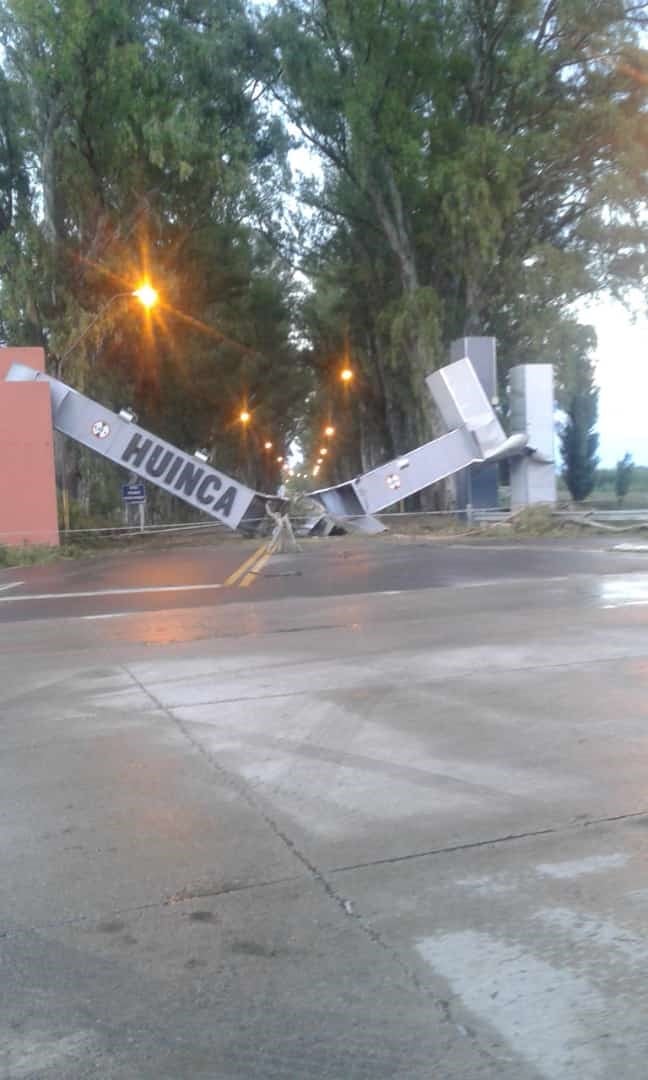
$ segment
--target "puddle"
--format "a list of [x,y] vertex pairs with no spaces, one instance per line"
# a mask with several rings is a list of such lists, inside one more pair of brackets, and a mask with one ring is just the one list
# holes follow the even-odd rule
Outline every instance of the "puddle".
[[641,574],[630,577],[609,578],[600,582],[599,593],[599,600],[604,608],[609,609],[630,606],[648,605],[648,575]]

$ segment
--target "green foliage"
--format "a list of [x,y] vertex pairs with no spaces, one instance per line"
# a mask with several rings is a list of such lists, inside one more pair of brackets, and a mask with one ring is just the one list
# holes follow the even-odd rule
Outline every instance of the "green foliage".
[[[573,317],[574,302],[605,287],[620,294],[646,275],[646,248],[640,210],[646,195],[648,144],[644,136],[648,65],[639,34],[648,6],[628,2],[587,4],[580,0],[508,3],[502,0],[431,0],[409,5],[396,0],[281,0],[266,18],[268,83],[302,137],[323,162],[322,181],[305,185],[302,194],[311,209],[311,254],[307,264],[316,290],[305,308],[306,333],[313,346],[313,364],[326,399],[332,358],[339,355],[345,335],[362,376],[366,405],[349,408],[347,428],[354,433],[358,458],[374,431],[373,453],[404,450],[414,431],[424,435],[424,409],[419,371],[439,364],[451,339],[469,333],[496,335],[503,376],[512,363],[536,359],[556,363],[560,393],[568,400],[567,367],[588,368],[594,333]],[[435,326],[422,319],[405,349],[393,350],[399,315],[421,288],[434,300]]]
[[635,467],[633,459],[631,454],[626,453],[623,458],[618,461],[616,465],[615,476],[615,492],[620,505],[629,491],[632,483]]
[[53,546],[37,545],[7,546],[0,544],[0,567],[7,567],[22,566],[46,563],[67,557],[77,557],[80,553],[80,549],[74,545],[64,545],[57,547]]
[[[275,488],[280,477],[261,447],[267,437],[282,451],[298,436],[308,447],[331,416],[338,430],[331,481],[424,441],[435,428],[422,377],[445,360],[450,340],[467,332],[496,335],[503,377],[513,362],[541,360],[556,364],[561,404],[586,424],[592,401],[577,388],[589,370],[594,334],[573,316],[575,302],[604,288],[619,294],[642,281],[648,268],[641,209],[646,201],[648,62],[641,35],[648,3],[535,0],[285,0],[248,8],[244,0],[173,0],[162,6],[135,0],[74,0],[59,6],[36,0],[0,0],[0,339],[46,346],[50,370],[111,405],[133,404],[144,423],[187,449],[207,445],[222,466],[261,487]],[[76,451],[68,459],[69,486],[82,514],[93,500],[109,514],[111,494]],[[322,176],[291,188],[287,152],[296,143],[311,148],[322,164]],[[164,302],[148,317],[127,296],[144,274],[154,279]],[[337,379],[342,359],[350,360],[356,375],[351,393]],[[234,420],[243,404],[251,408],[254,421],[246,435]]]
[[[255,77],[257,59],[243,0],[214,0],[151,6],[138,0],[77,0],[59,7],[36,0],[1,0],[0,19],[0,340],[46,346],[49,370],[111,405],[133,404],[144,422],[187,448],[209,445],[226,467],[276,487],[278,470],[263,470],[256,448],[243,443],[234,420],[245,398],[253,404],[259,432],[284,447],[299,423],[309,378],[291,341],[292,278],[287,262],[277,253],[287,141],[278,119],[264,106]],[[94,482],[88,460],[74,450],[69,453],[69,483],[83,514]],[[144,276],[150,276],[163,297],[159,309],[148,317],[128,295]]]
[[567,418],[560,433],[561,454],[564,466],[563,477],[573,499],[580,502],[590,494],[594,487],[598,462],[597,451],[599,438],[594,429],[598,413],[598,393],[593,384],[591,372],[579,368],[579,379],[573,383],[569,390],[565,408]]
[[[616,474],[616,468],[602,468],[597,470],[596,477],[596,490],[603,492],[611,492],[615,491]],[[648,467],[633,464],[633,468],[631,484],[633,492],[637,494],[648,494]]]

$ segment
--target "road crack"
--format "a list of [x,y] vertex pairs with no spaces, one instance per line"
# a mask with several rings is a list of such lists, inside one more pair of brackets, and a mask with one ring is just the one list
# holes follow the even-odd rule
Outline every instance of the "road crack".
[[270,814],[263,800],[255,794],[249,784],[223,766],[219,760],[194,736],[183,721],[168,707],[164,705],[126,665],[122,665],[122,669],[137,686],[173,724],[190,744],[209,764],[210,768],[258,814],[271,832],[285,847],[342,914],[345,920],[351,920],[371,943],[382,950],[399,971],[411,988],[428,999],[444,1023],[449,1023],[461,1037],[472,1037],[467,1028],[453,1019],[450,1003],[434,994],[431,988],[424,983],[416,970],[381,934],[362,914],[349,899],[338,890],[323,870],[317,866]]

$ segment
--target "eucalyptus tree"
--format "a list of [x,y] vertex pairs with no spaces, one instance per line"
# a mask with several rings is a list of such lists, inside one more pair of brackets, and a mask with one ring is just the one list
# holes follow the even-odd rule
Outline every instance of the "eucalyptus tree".
[[[258,421],[279,440],[287,441],[300,418],[303,373],[290,340],[292,280],[272,238],[280,215],[286,141],[279,121],[263,105],[256,69],[255,46],[243,0],[173,1],[161,6],[141,0],[75,0],[65,5],[29,0],[0,0],[0,332],[7,341],[44,344],[51,370],[73,384],[113,401],[131,399],[144,419],[190,446],[210,442],[231,462],[254,472],[256,457],[241,443],[232,419],[246,394],[255,399]],[[127,295],[147,275],[160,291],[161,303],[146,321]]]
[[[648,65],[641,41],[648,5],[630,0],[302,0],[280,0],[265,21],[266,80],[300,138],[323,161],[323,181],[306,183],[303,193],[317,215],[311,263],[316,295],[309,300],[316,365],[326,373],[331,340],[349,335],[376,414],[383,420],[378,446],[400,451],[426,435],[431,425],[421,400],[422,375],[445,359],[448,342],[458,334],[496,333],[505,370],[510,363],[531,359],[554,361],[562,372],[573,350],[585,356],[593,335],[573,317],[574,301],[606,288],[620,294],[643,279],[646,269],[644,211],[648,146],[645,130]],[[324,312],[331,320],[322,334]]]

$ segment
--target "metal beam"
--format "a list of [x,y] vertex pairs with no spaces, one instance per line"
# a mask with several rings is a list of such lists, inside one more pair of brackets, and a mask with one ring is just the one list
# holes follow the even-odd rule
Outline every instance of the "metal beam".
[[8,381],[45,381],[50,385],[53,421],[55,429],[118,465],[173,495],[233,529],[248,527],[264,516],[266,502],[277,497],[257,492],[151,433],[56,379],[23,365],[13,364],[6,376]]
[[527,436],[521,432],[507,438],[469,359],[463,358],[440,369],[427,377],[426,383],[444,422],[450,430],[447,434],[400,456],[362,475],[335,487],[315,491],[311,494],[336,521],[352,518],[357,528],[363,531],[374,531],[381,526],[372,515],[472,465],[493,461],[526,452]]

